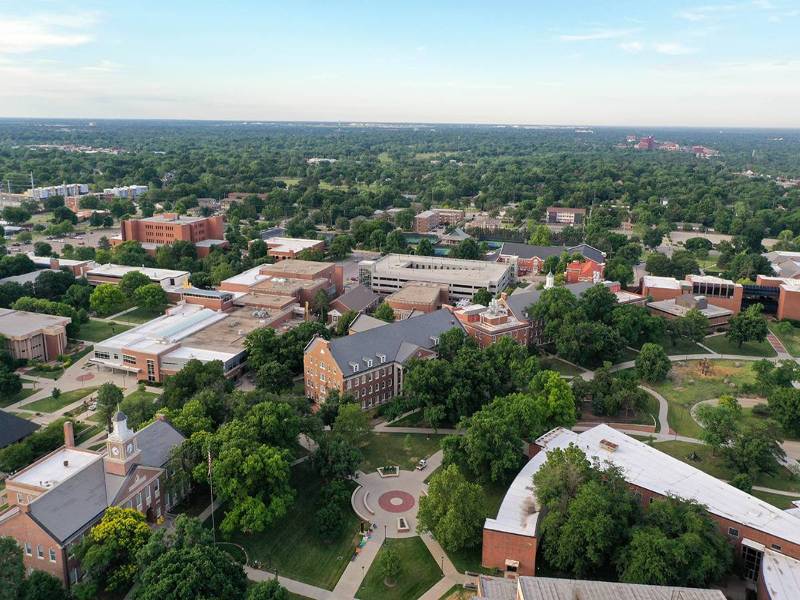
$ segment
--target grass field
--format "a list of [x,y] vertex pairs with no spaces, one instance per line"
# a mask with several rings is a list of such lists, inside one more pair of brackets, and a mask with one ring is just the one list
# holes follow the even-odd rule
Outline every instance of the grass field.
[[709,375],[702,375],[699,370],[700,361],[693,361],[674,363],[669,379],[664,382],[650,386],[669,400],[669,413],[668,417],[670,426],[680,434],[698,438],[702,429],[693,419],[690,412],[691,407],[698,402],[718,397],[724,394],[735,394],[738,386],[745,383],[753,383],[755,379],[750,363],[727,360],[710,361],[711,369]]
[[281,176],[272,178],[277,181],[282,181],[288,187],[292,187],[298,185],[301,179],[297,177],[285,177]]
[[30,396],[36,392],[36,390],[28,388],[24,388],[17,393],[11,396],[5,397],[0,398],[0,408],[4,408],[22,400]]
[[795,327],[790,324],[785,322],[781,323],[774,323],[769,323],[769,330],[776,335],[783,344],[788,352],[793,356],[800,356],[800,328]]
[[[359,520],[349,508],[345,513],[343,532],[336,540],[324,541],[317,534],[314,519],[322,483],[309,465],[303,463],[293,468],[291,484],[296,491],[296,498],[285,518],[263,532],[251,535],[236,534],[227,540],[244,546],[251,560],[258,560],[264,568],[273,571],[277,568],[281,574],[331,591],[349,562],[354,550],[359,528]],[[216,515],[217,527],[222,520],[223,511],[218,511]],[[210,528],[210,518],[206,523]]]
[[699,354],[708,354],[708,351],[692,341],[684,340],[677,340],[674,344],[667,338],[662,345],[667,354],[671,356],[676,355]]
[[[707,445],[676,441],[654,442],[653,447],[720,479],[730,481],[736,474],[730,469],[721,455],[714,455],[711,448]],[[775,474],[760,474],[752,484],[759,486],[786,491],[797,491],[800,498],[800,480],[784,467],[779,467]],[[698,460],[693,460],[688,457],[694,454]]]
[[[419,598],[426,591],[442,578],[441,569],[419,536],[410,538],[390,539],[386,541],[379,551],[366,576],[358,593],[358,598],[365,600],[402,600]],[[397,556],[401,569],[395,584],[391,587],[387,587],[384,582],[384,577],[380,570],[380,560],[387,543],[391,546]]]
[[138,389],[124,397],[125,399],[138,400],[142,398],[148,399],[152,401],[159,397],[159,393],[150,392],[145,390],[143,391]]
[[711,349],[721,354],[729,354],[764,357],[770,357],[777,356],[768,341],[760,342],[744,342],[741,347],[727,339],[724,335],[715,335],[717,336],[706,337],[702,343]]
[[137,307],[131,311],[124,314],[116,318],[117,321],[126,322],[128,323],[139,324],[145,323],[164,314],[161,312],[155,312],[147,310],[141,307]]
[[795,498],[788,496],[756,490],[752,490],[752,494],[770,504],[784,510],[793,507],[792,501],[800,498],[800,494]]
[[97,386],[83,388],[61,393],[58,398],[49,397],[38,400],[24,406],[23,409],[38,412],[43,412],[50,413],[75,402],[87,396],[96,390]]
[[439,598],[439,600],[465,600],[474,597],[475,593],[474,591],[467,590],[461,585],[456,585],[452,587]]
[[398,465],[404,469],[413,469],[421,458],[426,458],[438,450],[441,439],[440,435],[380,433],[369,433],[367,442],[361,449],[364,456],[360,469],[366,473],[387,465]]
[[90,319],[90,321],[81,325],[78,338],[82,340],[94,342],[99,342],[130,329],[132,326],[120,323],[105,321],[94,319]]
[[539,361],[541,368],[555,371],[564,376],[573,377],[579,375],[584,371],[567,362],[555,357],[546,357],[539,359]]

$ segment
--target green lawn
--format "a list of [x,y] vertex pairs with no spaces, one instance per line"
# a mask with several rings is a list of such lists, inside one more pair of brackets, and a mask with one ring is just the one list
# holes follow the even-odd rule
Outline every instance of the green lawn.
[[452,587],[439,598],[439,600],[459,600],[471,598],[475,596],[475,591],[470,591],[465,588],[461,585],[456,585]]
[[[288,510],[286,517],[263,532],[251,535],[235,534],[228,540],[245,546],[251,561],[258,560],[264,569],[277,570],[281,574],[331,591],[349,562],[355,547],[359,529],[359,519],[348,507],[342,534],[336,539],[329,541],[323,540],[318,536],[314,522],[321,485],[317,475],[308,464],[303,463],[293,468],[291,484],[297,493],[294,503]],[[222,519],[223,511],[218,511],[216,518],[217,527]],[[210,527],[210,518],[205,524]]]
[[[358,592],[358,597],[363,600],[409,600],[418,598],[442,578],[442,573],[439,565],[431,555],[424,543],[419,537],[388,539],[379,551],[376,559],[372,564]],[[384,582],[384,577],[379,568],[379,562],[387,544],[390,545],[397,555],[401,570],[395,584],[391,587],[387,587]]]
[[99,342],[130,329],[131,325],[94,319],[90,319],[90,321],[81,325],[78,338],[82,340],[94,342]]
[[572,377],[577,376],[584,372],[583,370],[561,359],[554,357],[546,357],[538,360],[542,369],[553,370],[564,376]]
[[669,402],[669,413],[668,417],[670,426],[680,434],[692,437],[699,437],[702,428],[693,420],[690,411],[692,406],[701,401],[719,397],[724,394],[736,394],[738,387],[745,383],[754,383],[755,377],[749,362],[739,362],[731,360],[715,360],[710,362],[711,372],[707,375],[702,375],[699,370],[700,361],[690,361],[673,364],[669,379],[661,383],[650,386],[664,396]]
[[794,506],[791,501],[800,499],[800,494],[795,498],[788,496],[767,492],[757,490],[753,490],[752,494],[770,504],[784,510],[788,508],[793,508]]
[[155,312],[147,310],[141,307],[134,308],[135,309],[115,318],[118,321],[137,324],[145,323],[164,314],[163,312]]
[[11,396],[5,397],[0,398],[0,408],[4,408],[28,397],[36,392],[36,390],[28,388],[24,388],[17,393]]
[[662,345],[667,354],[671,356],[676,355],[699,354],[706,354],[709,352],[694,342],[681,339],[676,341],[674,344],[668,339]]
[[288,188],[298,185],[301,179],[297,177],[285,177],[281,176],[272,178],[277,181],[282,181]]
[[800,328],[795,327],[787,322],[776,323],[772,321],[769,325],[770,331],[776,335],[783,344],[788,352],[793,356],[800,356]]
[[26,374],[32,376],[42,378],[46,378],[56,380],[60,378],[64,371],[64,369],[59,367],[59,368],[53,370],[49,370],[37,368],[33,368],[26,371]]
[[764,357],[770,357],[777,356],[768,341],[760,342],[744,342],[740,348],[736,343],[731,342],[725,335],[715,335],[717,336],[706,337],[702,343],[714,351],[721,354],[729,354]]
[[158,395],[160,394],[144,390],[138,390],[138,389],[133,392],[125,397],[126,401],[128,399],[134,400],[147,399],[153,401],[160,396]]
[[82,388],[62,393],[58,398],[53,398],[52,396],[35,401],[22,407],[26,410],[50,413],[75,402],[87,396],[96,390],[98,386]]
[[76,444],[80,444],[86,441],[95,435],[99,434],[105,430],[104,426],[100,424],[93,424],[95,425],[88,426],[81,430],[80,434],[76,436],[75,440]]
[[[730,469],[721,455],[714,455],[711,448],[703,444],[698,444],[676,441],[654,442],[653,447],[693,466],[715,477],[729,481],[735,476],[734,472]],[[754,485],[787,491],[797,491],[800,498],[800,480],[784,467],[778,467],[776,474],[761,474],[753,481]],[[692,454],[696,455],[697,460],[693,460],[688,457]]]
[[398,465],[404,469],[413,469],[421,458],[427,458],[439,449],[440,440],[442,436],[438,435],[379,433],[370,433],[366,443],[361,449],[364,456],[360,469],[366,473],[387,465]]

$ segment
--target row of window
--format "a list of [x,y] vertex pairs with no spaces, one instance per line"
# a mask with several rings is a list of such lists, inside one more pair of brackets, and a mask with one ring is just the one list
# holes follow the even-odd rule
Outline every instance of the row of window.
[[[36,557],[40,560],[45,560],[44,547],[40,544],[36,544]],[[55,563],[57,559],[57,554],[54,548],[50,547],[48,550],[48,557],[50,562]],[[27,556],[33,556],[33,550],[32,546],[30,542],[24,542],[24,551]]]

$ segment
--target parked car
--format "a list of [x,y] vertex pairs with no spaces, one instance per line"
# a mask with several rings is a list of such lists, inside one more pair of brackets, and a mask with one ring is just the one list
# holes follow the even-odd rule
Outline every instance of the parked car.
[[88,406],[89,410],[94,411],[97,409],[97,403],[96,401],[92,401]]
[[425,459],[420,459],[416,467],[416,470],[424,470],[427,466],[427,460]]

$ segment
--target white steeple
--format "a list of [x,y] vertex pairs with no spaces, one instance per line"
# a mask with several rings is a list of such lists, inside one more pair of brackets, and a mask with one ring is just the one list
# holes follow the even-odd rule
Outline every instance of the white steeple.
[[127,427],[127,417],[122,411],[118,410],[112,419],[112,431],[107,438],[111,440],[124,442],[134,436],[134,432]]
[[544,288],[547,289],[553,288],[555,284],[555,281],[554,276],[552,272],[549,272],[546,277],[546,280]]

